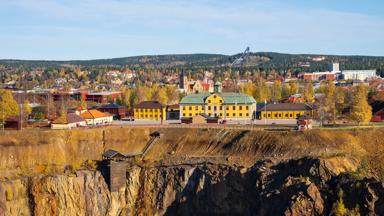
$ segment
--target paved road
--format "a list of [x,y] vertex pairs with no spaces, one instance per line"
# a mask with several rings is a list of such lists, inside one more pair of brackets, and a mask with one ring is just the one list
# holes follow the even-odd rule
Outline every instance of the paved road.
[[[260,125],[258,126],[265,125],[296,125],[296,120],[294,119],[267,119],[267,121],[263,120],[253,120],[255,121],[247,120],[237,120],[239,121],[228,120],[226,124],[229,125]],[[161,125],[162,123],[162,122],[161,121],[147,120],[137,120],[135,121],[115,121],[114,120],[113,125]],[[169,124],[181,124],[180,120],[167,120],[163,122],[163,125],[164,124],[168,125]],[[315,121],[314,126],[319,125]]]

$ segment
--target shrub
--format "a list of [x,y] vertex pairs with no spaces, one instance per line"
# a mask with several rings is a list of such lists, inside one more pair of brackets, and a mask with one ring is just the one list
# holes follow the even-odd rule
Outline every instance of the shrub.
[[95,170],[97,169],[97,165],[96,161],[90,160],[86,160],[84,163],[84,167],[88,169]]
[[338,199],[334,204],[332,208],[331,216],[332,215],[339,216],[343,216],[347,214],[347,209],[345,207],[343,199],[343,191],[341,188],[338,193]]
[[6,190],[6,199],[7,201],[11,201],[13,197],[12,191],[10,190]]

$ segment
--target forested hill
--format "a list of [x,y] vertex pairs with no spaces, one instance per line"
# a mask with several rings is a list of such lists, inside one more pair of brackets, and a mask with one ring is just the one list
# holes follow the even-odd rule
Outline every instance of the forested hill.
[[[0,64],[7,66],[42,67],[60,67],[64,65],[72,65],[89,67],[106,65],[111,66],[122,66],[148,68],[197,68],[201,67],[205,68],[214,67],[226,67],[241,54],[234,55],[206,54],[188,54],[176,55],[153,55],[129,57],[107,59],[89,60],[57,61],[40,61],[18,60],[0,60]],[[268,52],[257,52],[250,55],[244,62],[243,67],[273,68],[282,70],[295,68],[296,70],[311,71],[319,71],[326,70],[329,62],[340,62],[342,69],[373,69],[384,70],[384,57],[362,56],[346,56],[324,55],[296,54],[287,54]],[[326,58],[321,61],[314,61],[312,58],[322,56]]]

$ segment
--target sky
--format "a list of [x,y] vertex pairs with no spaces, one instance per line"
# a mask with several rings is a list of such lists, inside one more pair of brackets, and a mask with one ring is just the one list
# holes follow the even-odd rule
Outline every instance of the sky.
[[240,0],[236,1],[222,0],[26,0],[0,0],[0,59],[57,60],[70,60],[110,58],[142,55],[210,53],[230,55],[240,53],[249,45],[252,52],[266,51],[299,54],[327,54],[384,56],[384,0]]

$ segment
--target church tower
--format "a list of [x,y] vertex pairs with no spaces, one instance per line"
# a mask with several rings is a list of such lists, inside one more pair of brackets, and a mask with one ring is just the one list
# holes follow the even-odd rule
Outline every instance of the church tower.
[[181,70],[180,74],[179,75],[179,89],[185,89],[185,88],[187,84],[187,78],[184,71],[185,70]]

